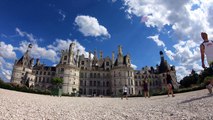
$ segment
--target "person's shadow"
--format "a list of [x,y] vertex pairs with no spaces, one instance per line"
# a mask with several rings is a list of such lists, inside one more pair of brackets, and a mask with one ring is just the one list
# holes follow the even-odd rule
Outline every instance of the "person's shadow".
[[206,98],[211,97],[213,96],[213,94],[207,94],[209,95],[199,97],[197,98],[192,98],[188,100],[183,100],[185,101],[180,102],[180,104],[188,103],[194,101]]

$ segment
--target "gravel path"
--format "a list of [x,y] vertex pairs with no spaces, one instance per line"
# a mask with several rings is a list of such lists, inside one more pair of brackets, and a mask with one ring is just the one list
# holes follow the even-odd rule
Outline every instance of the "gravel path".
[[0,89],[0,120],[24,120],[22,119],[31,120],[48,120],[46,119],[55,120],[114,120],[156,120],[160,119],[165,120],[213,120],[213,95],[208,95],[207,90],[203,90],[192,92],[178,94],[177,93],[175,97],[159,96],[148,98],[129,98],[128,100],[124,99],[122,100],[119,98],[102,98],[94,97],[96,98],[78,97],[57,97],[41,95],[32,94]]

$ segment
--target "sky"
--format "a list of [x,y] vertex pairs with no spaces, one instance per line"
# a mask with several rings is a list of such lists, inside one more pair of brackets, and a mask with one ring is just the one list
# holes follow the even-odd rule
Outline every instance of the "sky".
[[209,39],[213,39],[213,0],[44,0],[1,0],[0,5],[0,77],[6,81],[10,81],[13,65],[15,60],[20,58],[27,49],[28,44],[34,44],[31,53],[32,57],[41,59],[42,63],[49,66],[56,65],[60,58],[60,51],[64,49],[68,49],[69,44],[72,42],[76,43],[75,52],[79,49],[81,54],[88,56],[88,52],[94,52],[96,49],[98,53],[103,50],[103,57],[112,56],[112,50],[117,54],[118,48],[118,44],[122,46],[124,54],[130,54],[132,66],[135,69],[139,70],[146,66],[155,66],[160,63],[160,57],[159,52],[163,50],[165,58],[169,64],[175,66],[178,81],[182,79],[184,76],[189,75],[192,69],[198,72],[202,70],[200,56],[200,51],[199,46],[203,41],[200,36],[200,32],[205,32],[209,34]]

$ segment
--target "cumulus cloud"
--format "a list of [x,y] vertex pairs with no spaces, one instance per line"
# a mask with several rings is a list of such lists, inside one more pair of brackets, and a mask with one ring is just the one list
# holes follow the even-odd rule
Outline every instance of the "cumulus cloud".
[[62,50],[69,49],[69,47],[71,43],[75,43],[74,52],[74,54],[77,54],[77,50],[79,50],[79,55],[84,54],[86,58],[87,57],[89,56],[89,52],[86,51],[84,46],[83,46],[76,40],[72,40],[68,39],[66,40],[60,39],[56,39],[56,41],[52,44],[54,45],[49,45],[48,48],[51,49],[56,50],[54,51],[60,52]]
[[4,58],[0,56],[0,78],[1,78],[7,82],[9,82],[11,77],[12,69],[13,64],[8,62],[6,62]]
[[165,47],[165,46],[164,42],[159,39],[159,35],[156,35],[147,37],[148,39],[152,39],[158,46],[162,46]]
[[4,42],[0,42],[0,56],[2,56],[4,58],[11,59],[15,59],[16,57],[16,53],[14,51],[14,47],[10,44],[5,44]]
[[0,42],[0,78],[1,78],[7,82],[9,82],[11,75],[12,68],[13,64],[7,61],[8,59],[11,60],[15,60],[16,58],[16,53],[14,52],[14,48],[11,44],[7,44],[3,42]]
[[[41,47],[37,44],[33,44],[33,46],[30,52],[31,56],[35,58],[40,58],[49,60],[53,62],[55,62],[59,61],[59,57],[57,55],[56,51],[52,49],[44,48],[46,47]],[[21,46],[16,49],[20,51],[23,53],[25,53],[28,47],[28,46],[30,43],[26,41],[22,41],[20,44],[20,45]]]
[[131,66],[135,71],[137,68],[138,67],[134,64],[131,64]]
[[147,37],[153,39],[157,44],[159,46],[163,46],[165,52],[169,59],[177,63],[177,74],[180,81],[182,75],[187,75],[191,69],[195,69],[199,71],[201,69],[199,45],[202,41],[200,35],[200,31],[204,31],[208,33],[211,40],[213,33],[213,22],[212,20],[213,16],[212,11],[213,13],[213,6],[212,8],[213,1],[211,0],[165,0],[123,0],[124,9],[127,15],[140,17],[142,23],[149,27],[157,28],[160,33],[165,26],[170,26],[172,29],[167,32],[169,36],[172,30],[173,36],[172,34],[173,39],[179,40],[173,46],[174,49],[168,49],[165,44],[161,43],[157,36]]
[[82,15],[80,15],[76,17],[75,19],[75,23],[79,28],[79,30],[84,36],[88,36],[97,37],[101,36],[109,38],[111,37],[107,30],[104,26],[99,24],[98,20],[94,17]]

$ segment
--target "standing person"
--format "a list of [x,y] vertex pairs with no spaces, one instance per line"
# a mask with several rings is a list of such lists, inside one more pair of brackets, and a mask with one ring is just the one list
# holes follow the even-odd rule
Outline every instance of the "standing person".
[[203,32],[201,32],[201,36],[204,41],[201,43],[200,47],[201,59],[202,63],[202,67],[205,69],[206,67],[204,62],[205,56],[206,54],[207,61],[210,67],[213,69],[213,41],[209,40],[208,41],[208,37],[207,33]]
[[149,81],[145,80],[143,82],[143,88],[145,99],[148,95],[148,99],[150,96],[149,95],[148,82]]
[[[213,70],[213,41],[209,40],[208,41],[208,37],[207,33],[203,32],[201,32],[201,36],[204,41],[201,43],[200,47],[201,59],[202,63],[202,67],[205,69],[206,67],[204,62],[205,56],[206,54],[206,58],[210,68]],[[212,92],[212,86],[210,81],[209,83],[206,87],[209,91],[210,95]]]
[[167,80],[167,84],[168,94],[168,98],[170,93],[172,94],[172,97],[176,97],[175,96],[173,93],[173,87],[172,82],[172,78],[169,72],[170,71],[168,71],[166,79]]
[[128,100],[127,95],[128,88],[126,84],[124,87],[123,85],[123,94],[121,98],[122,100],[125,95],[126,99],[127,100]]

